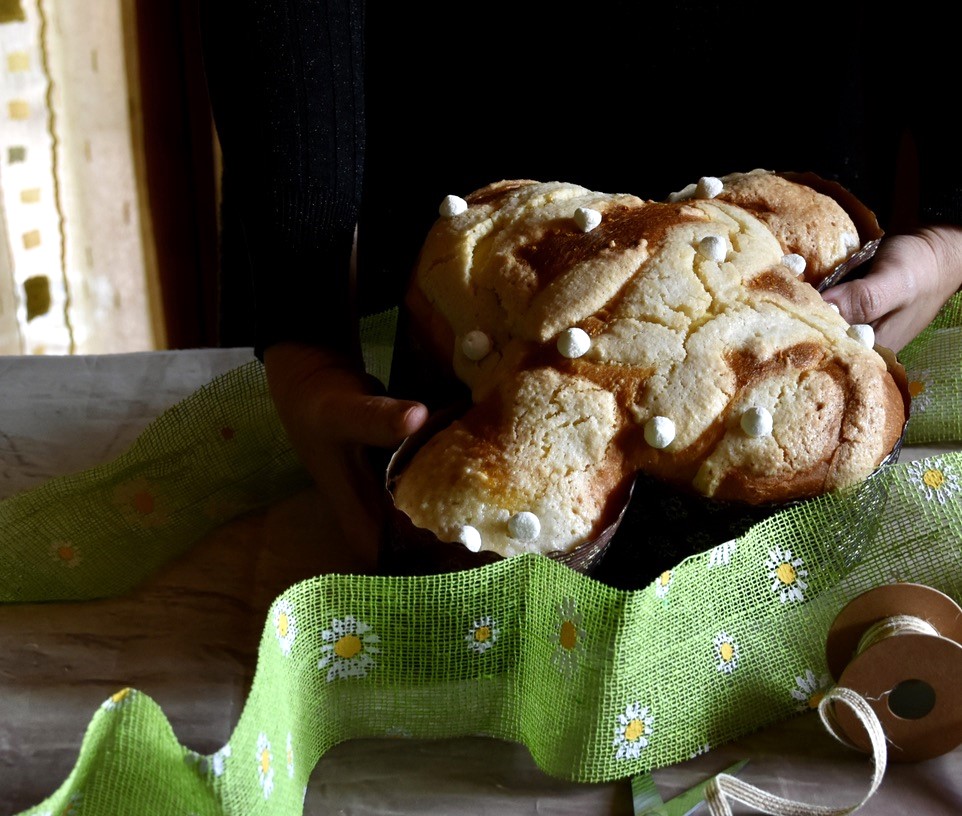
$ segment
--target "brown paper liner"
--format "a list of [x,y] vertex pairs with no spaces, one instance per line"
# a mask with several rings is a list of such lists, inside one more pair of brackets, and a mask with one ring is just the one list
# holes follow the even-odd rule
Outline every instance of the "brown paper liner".
[[[467,407],[463,402],[434,412],[422,428],[402,443],[391,458],[387,467],[384,492],[388,519],[386,535],[382,545],[380,571],[394,575],[416,575],[445,573],[469,569],[502,560],[504,556],[492,551],[471,552],[461,543],[441,540],[433,531],[416,526],[407,514],[397,507],[394,500],[394,489],[398,479],[419,449],[426,441],[463,414]],[[631,498],[633,488],[630,484],[611,497],[608,504],[612,509],[608,515],[612,520],[593,538],[568,550],[545,550],[542,554],[587,575],[599,564],[622,520]]]

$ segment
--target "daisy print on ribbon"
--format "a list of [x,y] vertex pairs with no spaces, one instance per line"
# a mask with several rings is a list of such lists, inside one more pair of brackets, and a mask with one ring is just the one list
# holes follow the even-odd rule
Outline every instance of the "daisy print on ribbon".
[[164,502],[157,487],[145,478],[139,478],[118,485],[114,491],[114,502],[128,520],[142,527],[155,527],[163,525],[167,520],[167,514]]
[[713,547],[709,554],[708,567],[709,569],[721,566],[727,566],[730,562],[732,556],[737,548],[737,541],[733,539]]
[[286,762],[288,775],[289,779],[294,777],[294,755],[292,738],[292,734],[288,731],[286,745]]
[[465,638],[468,648],[478,654],[484,654],[496,644],[500,635],[497,621],[492,616],[483,616],[472,623]]
[[832,685],[828,673],[817,677],[812,670],[807,669],[803,675],[795,678],[796,686],[791,692],[792,697],[799,703],[798,710],[817,709],[826,691]]
[[612,744],[616,751],[616,759],[637,759],[641,753],[649,744],[653,728],[654,717],[647,707],[636,702],[627,705],[624,712],[618,715],[618,724],[614,730],[614,739]]
[[280,599],[277,603],[272,617],[274,632],[282,653],[286,656],[290,655],[293,642],[297,634],[297,627],[292,604],[286,599]]
[[265,799],[269,798],[274,788],[274,776],[273,757],[270,743],[266,735],[262,732],[258,736],[256,748],[256,758],[258,779]]
[[565,597],[557,607],[558,619],[556,631],[552,634],[551,639],[555,646],[551,661],[562,674],[569,676],[573,673],[577,665],[579,653],[583,650],[582,642],[586,635],[585,631],[582,627],[583,617],[577,610],[575,600],[570,597]]
[[672,570],[665,570],[654,580],[654,591],[656,596],[662,600],[666,599],[671,588],[674,576]]
[[737,670],[739,658],[739,648],[737,643],[730,635],[725,632],[720,632],[713,638],[713,644],[717,670],[726,674],[730,674]]
[[777,592],[782,603],[804,600],[804,591],[809,585],[804,579],[808,577],[808,572],[804,567],[804,561],[799,557],[794,557],[790,549],[784,550],[777,546],[769,551],[769,557],[765,564],[769,578],[772,582],[771,587],[772,592]]
[[911,398],[911,411],[914,413],[924,413],[931,403],[932,399],[931,384],[931,373],[928,369],[911,372],[907,372],[908,383],[907,388]]
[[363,678],[376,663],[373,656],[380,653],[376,645],[381,641],[368,624],[349,615],[341,619],[332,619],[331,628],[321,632],[324,643],[321,648],[322,656],[318,663],[318,669],[328,668],[327,675],[328,683],[338,678]]
[[129,704],[136,695],[136,690],[129,688],[124,688],[109,696],[101,705],[101,709],[113,711]]
[[56,562],[65,567],[72,568],[78,566],[82,560],[82,554],[80,548],[68,541],[55,541],[50,545],[49,550],[50,557]]
[[953,467],[941,457],[915,460],[908,464],[908,475],[910,480],[921,492],[927,501],[936,501],[942,504],[959,490],[960,485],[959,478]]
[[210,767],[215,777],[222,776],[226,768],[226,761],[231,756],[232,750],[229,742],[212,755]]

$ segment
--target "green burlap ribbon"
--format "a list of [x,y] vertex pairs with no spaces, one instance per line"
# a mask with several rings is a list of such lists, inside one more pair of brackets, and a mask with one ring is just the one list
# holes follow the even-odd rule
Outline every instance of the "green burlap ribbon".
[[[830,683],[824,655],[825,636],[839,610],[862,591],[892,581],[916,581],[961,598],[962,453],[889,466],[864,490],[826,496],[778,513],[738,538],[688,558],[641,591],[618,591],[541,556],[521,556],[468,572],[412,578],[324,575],[292,586],[275,599],[264,625],[256,671],[248,700],[226,746],[212,755],[199,755],[179,744],[162,710],[146,694],[128,688],[107,699],[91,720],[74,771],[55,793],[27,813],[118,814],[300,814],[312,769],[327,749],[346,739],[382,736],[428,738],[479,734],[523,743],[546,774],[591,783],[628,777],[672,764],[809,708]],[[278,499],[308,484],[274,413],[260,364],[253,362],[215,380],[157,418],[122,457],[83,473],[56,479],[0,503],[0,600],[9,602],[94,598],[123,593],[213,528],[241,512]],[[957,295],[902,356],[916,398],[906,441],[917,443],[962,440],[962,302]],[[369,368],[384,380],[393,324],[390,315],[379,315],[365,323]]]

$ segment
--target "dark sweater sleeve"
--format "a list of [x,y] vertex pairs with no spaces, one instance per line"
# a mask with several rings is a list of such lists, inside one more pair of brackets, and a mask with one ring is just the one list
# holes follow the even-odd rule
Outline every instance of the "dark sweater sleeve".
[[259,357],[269,345],[282,341],[302,341],[356,354],[357,321],[353,305],[350,263],[361,189],[364,140],[363,77],[363,3],[352,0],[201,0],[200,11],[205,68],[212,110],[222,150],[224,173],[231,175],[232,210],[237,213],[244,248],[241,254],[250,262],[241,269],[222,269],[222,275],[251,274],[255,306],[254,345]]

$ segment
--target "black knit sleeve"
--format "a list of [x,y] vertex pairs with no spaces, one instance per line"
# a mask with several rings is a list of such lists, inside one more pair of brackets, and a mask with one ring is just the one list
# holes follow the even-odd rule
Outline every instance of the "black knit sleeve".
[[363,75],[363,3],[350,0],[200,0],[205,68],[213,114],[222,150],[225,177],[230,174],[231,206],[240,221],[246,269],[222,269],[222,275],[251,273],[255,306],[255,347],[259,356],[272,343],[290,340],[324,345],[355,354],[357,327],[352,300],[350,262],[361,188],[364,140]]

